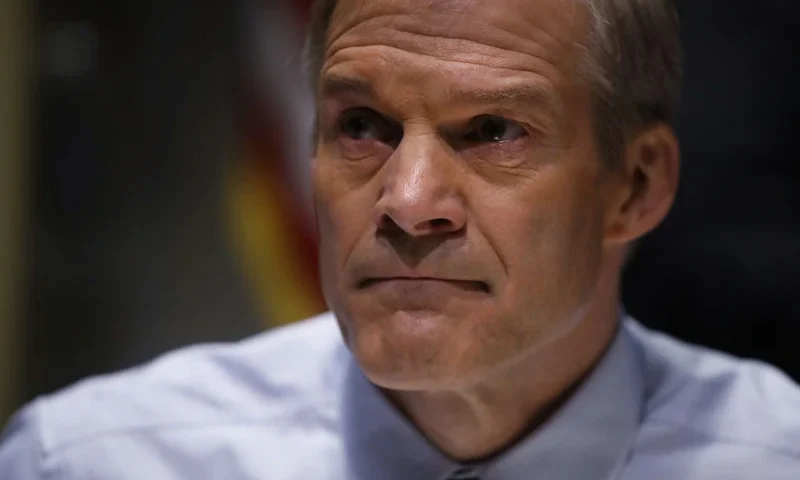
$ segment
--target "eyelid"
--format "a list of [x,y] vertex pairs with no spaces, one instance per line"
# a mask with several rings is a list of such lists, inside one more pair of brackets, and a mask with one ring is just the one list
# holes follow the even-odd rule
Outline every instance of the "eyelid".
[[496,110],[491,110],[480,116],[496,116],[521,125],[531,135],[539,135],[552,129],[553,127],[553,121],[533,114],[523,114],[517,111],[513,111],[505,109],[498,109]]
[[498,114],[490,113],[488,114],[484,114],[478,115],[469,120],[470,124],[477,121],[489,118],[493,118],[503,120],[508,122],[514,124],[518,125],[522,127],[527,127],[527,122],[513,117],[513,116],[505,114]]
[[396,146],[402,138],[403,134],[403,129],[402,125],[373,108],[372,107],[355,107],[345,108],[340,111],[335,120],[333,128],[335,135],[339,135],[342,131],[342,127],[344,122],[349,119],[349,115],[362,115],[367,118],[370,123],[372,123],[371,128],[376,129],[377,140],[392,146]]
[[508,115],[494,114],[483,114],[472,118],[467,124],[466,128],[467,132],[472,130],[481,125],[475,123],[488,118],[494,118],[502,120],[514,125],[523,130],[526,136],[541,136],[541,129],[535,127],[528,122],[512,118]]

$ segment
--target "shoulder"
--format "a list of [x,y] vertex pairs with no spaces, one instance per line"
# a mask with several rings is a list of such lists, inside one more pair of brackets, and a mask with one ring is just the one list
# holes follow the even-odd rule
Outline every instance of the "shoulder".
[[181,436],[192,435],[213,441],[214,432],[259,428],[259,434],[269,436],[271,430],[285,432],[292,426],[301,423],[307,428],[335,428],[338,418],[339,386],[343,378],[347,356],[333,315],[326,314],[290,326],[279,328],[237,343],[193,346],[169,353],[147,364],[120,373],[90,378],[55,394],[39,398],[20,412],[8,428],[0,450],[0,470],[10,447],[24,448],[27,454],[34,449],[41,458],[110,442],[136,440],[161,441],[168,437],[180,441]]
[[657,456],[668,451],[694,458],[685,460],[699,465],[709,461],[715,468],[736,467],[728,478],[743,478],[738,475],[748,471],[741,463],[747,461],[765,471],[769,471],[766,465],[751,462],[770,459],[777,468],[789,468],[794,472],[800,471],[800,387],[781,371],[760,361],[739,359],[729,355],[679,341],[667,335],[650,331],[630,320],[625,328],[634,339],[643,370],[646,388],[646,400],[643,422],[637,447],[640,453]]
[[40,400],[40,410],[44,427],[49,429],[48,446],[55,447],[95,436],[136,429],[163,428],[242,421],[285,419],[288,413],[310,408],[317,410],[333,405],[338,401],[336,385],[340,372],[336,362],[341,340],[332,316],[324,315],[289,326],[276,329],[234,344],[199,345],[171,352],[145,365],[120,373],[87,379],[64,391]]

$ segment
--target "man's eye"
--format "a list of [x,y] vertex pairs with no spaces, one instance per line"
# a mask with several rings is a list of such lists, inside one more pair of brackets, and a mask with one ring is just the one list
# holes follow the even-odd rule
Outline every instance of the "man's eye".
[[398,127],[394,126],[386,119],[375,111],[364,108],[359,108],[346,111],[341,117],[338,123],[338,129],[340,134],[352,140],[365,141],[378,141],[391,144],[397,142],[398,131]]
[[524,127],[518,123],[498,116],[488,115],[475,117],[471,123],[466,138],[469,142],[480,143],[496,143],[512,141],[527,136],[528,133]]

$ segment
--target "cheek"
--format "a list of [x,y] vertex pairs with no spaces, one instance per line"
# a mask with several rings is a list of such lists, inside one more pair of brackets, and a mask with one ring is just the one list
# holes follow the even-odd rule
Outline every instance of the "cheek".
[[[598,213],[591,198],[571,175],[570,181],[559,182],[557,178],[541,179],[536,182],[537,189],[521,190],[510,203],[526,207],[498,209],[489,202],[484,202],[485,213],[482,217],[495,220],[484,225],[490,241],[494,245],[508,272],[507,283],[500,296],[500,308],[510,315],[521,315],[541,328],[544,319],[560,319],[585,303],[598,274],[602,242],[602,229],[598,227]],[[508,206],[508,198],[503,204]]]
[[374,202],[370,202],[369,192],[364,188],[351,188],[337,176],[335,169],[325,168],[324,163],[316,165],[313,170],[313,184],[319,240],[319,249],[322,274],[324,282],[326,277],[338,277],[347,259],[360,240],[371,228],[371,209]]

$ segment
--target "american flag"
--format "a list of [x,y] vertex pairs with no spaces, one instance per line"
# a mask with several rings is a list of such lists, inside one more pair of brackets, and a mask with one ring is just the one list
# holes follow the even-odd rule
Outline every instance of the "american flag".
[[279,325],[293,322],[323,311],[324,303],[318,284],[316,237],[308,174],[311,151],[311,127],[314,109],[312,92],[303,73],[302,46],[310,1],[273,0],[269,1],[252,1],[246,6],[241,119],[242,142],[240,152],[233,165],[228,185],[229,210],[235,239],[244,271],[268,325]]

